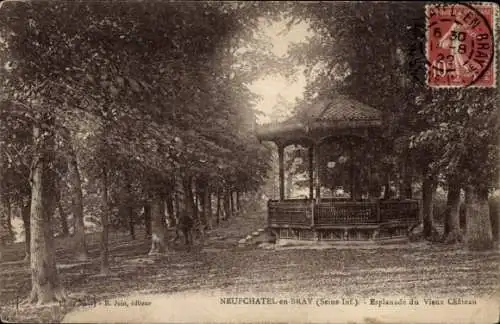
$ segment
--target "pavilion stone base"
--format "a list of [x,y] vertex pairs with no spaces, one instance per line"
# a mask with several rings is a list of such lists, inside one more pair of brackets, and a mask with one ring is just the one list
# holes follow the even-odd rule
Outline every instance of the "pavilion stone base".
[[273,236],[276,237],[276,242],[297,241],[322,242],[332,244],[349,244],[354,243],[371,244],[398,243],[408,242],[409,226],[401,225],[381,225],[357,227],[312,228],[271,227],[269,229]]

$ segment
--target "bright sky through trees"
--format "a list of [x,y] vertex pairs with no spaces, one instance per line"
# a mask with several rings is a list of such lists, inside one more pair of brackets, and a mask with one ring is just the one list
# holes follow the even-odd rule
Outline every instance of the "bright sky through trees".
[[[277,104],[280,96],[288,102],[294,103],[296,98],[301,97],[306,84],[306,80],[300,68],[293,80],[288,80],[284,76],[274,75],[264,77],[250,85],[251,90],[262,98],[256,108],[265,115],[259,116],[259,123],[265,123],[270,121],[269,116]],[[286,56],[288,47],[291,43],[302,42],[306,41],[307,37],[313,35],[308,29],[308,25],[304,23],[296,24],[288,33],[286,30],[286,21],[280,21],[267,26],[263,24],[262,28],[266,38],[269,37],[273,45],[273,52],[277,55],[282,56]]]

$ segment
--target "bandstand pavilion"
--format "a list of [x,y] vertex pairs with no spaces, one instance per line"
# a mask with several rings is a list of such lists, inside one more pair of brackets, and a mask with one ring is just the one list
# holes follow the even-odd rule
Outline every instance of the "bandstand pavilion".
[[[293,116],[282,122],[263,125],[257,129],[257,136],[260,141],[270,141],[275,143],[278,149],[279,163],[279,200],[268,200],[268,229],[279,239],[313,240],[339,242],[382,242],[406,240],[410,229],[419,222],[419,204],[418,200],[402,199],[361,199],[355,193],[356,188],[352,185],[350,191],[351,199],[322,198],[319,174],[320,167],[321,145],[335,139],[355,139],[367,143],[380,134],[384,126],[381,111],[344,96],[337,96],[319,100],[304,109],[305,113]],[[290,145],[300,145],[308,149],[309,199],[285,199],[284,162],[284,149]],[[350,150],[356,150],[355,146]]]

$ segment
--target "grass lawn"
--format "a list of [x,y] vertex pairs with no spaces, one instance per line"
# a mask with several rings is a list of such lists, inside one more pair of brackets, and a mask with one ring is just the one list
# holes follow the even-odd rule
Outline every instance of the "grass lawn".
[[2,318],[19,322],[58,322],[70,311],[77,309],[78,299],[84,296],[98,301],[137,294],[160,294],[169,295],[181,292],[195,293],[215,290],[235,295],[251,292],[255,294],[275,293],[293,295],[323,295],[373,297],[393,296],[472,297],[488,296],[496,292],[498,285],[498,267],[500,256],[498,250],[487,252],[470,252],[460,248],[420,243],[396,246],[382,246],[369,248],[287,249],[262,249],[255,247],[237,247],[238,240],[262,225],[262,215],[257,213],[251,217],[238,216],[211,233],[203,250],[186,251],[182,246],[173,246],[166,255],[159,257],[147,257],[149,241],[142,239],[143,233],[138,231],[137,240],[131,241],[126,233],[113,233],[110,237],[110,260],[111,274],[105,277],[99,275],[99,258],[98,235],[92,234],[88,236],[90,259],[87,263],[74,261],[64,238],[57,241],[57,252],[60,277],[72,300],[64,305],[33,306],[19,303],[28,296],[30,289],[30,273],[28,264],[22,261],[24,247],[23,243],[10,246],[4,254],[6,260],[0,263],[0,305]]

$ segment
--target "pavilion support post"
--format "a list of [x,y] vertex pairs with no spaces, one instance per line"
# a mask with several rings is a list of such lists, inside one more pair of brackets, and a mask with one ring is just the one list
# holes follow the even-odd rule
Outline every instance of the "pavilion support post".
[[279,183],[280,201],[283,201],[285,196],[285,192],[284,173],[284,145],[280,144],[278,144],[278,148],[279,166]]
[[355,172],[356,172],[354,163],[353,148],[353,144],[351,143],[349,148],[350,152],[350,197],[352,201],[356,201],[356,176]]
[[313,201],[314,195],[314,161],[313,163],[314,157],[314,153],[315,149],[313,145],[311,145],[308,150],[308,156],[309,180],[309,199]]
[[320,203],[321,195],[320,191],[321,187],[320,178],[320,145],[321,144],[317,143],[313,146],[314,156],[314,162],[313,162],[315,177],[315,181],[316,199],[316,203]]
[[319,233],[315,227],[315,212],[314,189],[316,183],[316,202],[319,202],[320,198],[320,191],[319,168],[319,145],[313,143],[309,148],[308,152],[309,164],[309,194],[310,198],[311,218],[311,228],[313,232],[313,240],[318,241],[320,237]]

